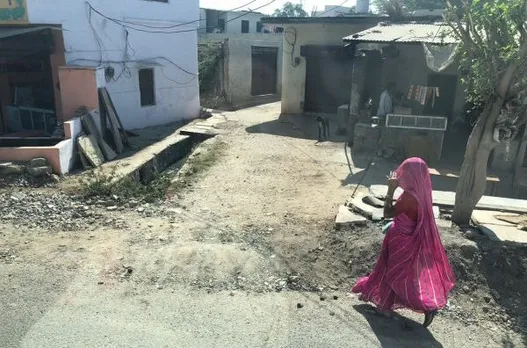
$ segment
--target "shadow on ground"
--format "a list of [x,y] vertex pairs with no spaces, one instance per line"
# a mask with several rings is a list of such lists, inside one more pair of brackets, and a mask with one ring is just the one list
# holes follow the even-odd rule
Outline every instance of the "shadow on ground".
[[[247,133],[268,134],[287,137],[317,141],[318,139],[318,125],[315,120],[316,116],[312,115],[305,115],[297,114],[291,115],[281,114],[278,119],[246,128]],[[333,142],[342,142],[346,141],[346,136],[336,135],[337,125],[334,120],[334,115],[326,115],[330,118],[329,133],[329,137],[328,141]]]
[[391,318],[385,316],[377,311],[371,306],[365,304],[363,305],[357,305],[353,306],[355,310],[365,317],[379,341],[382,347],[386,348],[409,347],[419,347],[442,348],[442,344],[436,340],[429,330],[423,328],[421,324],[400,315],[396,313],[392,314]]

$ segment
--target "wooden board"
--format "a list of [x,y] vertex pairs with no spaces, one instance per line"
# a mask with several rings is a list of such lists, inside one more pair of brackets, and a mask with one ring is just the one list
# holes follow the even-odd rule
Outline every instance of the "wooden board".
[[93,135],[87,136],[79,136],[78,141],[79,148],[82,153],[93,167],[97,167],[103,164],[105,160],[104,156],[95,139]]
[[80,149],[79,149],[78,153],[79,155],[80,161],[83,168],[84,169],[90,169],[91,167],[91,166],[86,158]]
[[111,105],[109,94],[105,88],[101,88],[101,95],[103,99],[103,103],[109,119],[110,123],[110,129],[112,133],[117,153],[122,153],[124,148],[122,140],[121,133],[119,129],[119,124],[116,116]]
[[[121,132],[121,134],[123,141],[124,144],[129,145],[129,141],[127,132],[125,130],[118,113],[113,102],[113,101],[109,95],[110,94],[108,94],[108,98],[114,114],[119,125]],[[106,93],[109,93],[107,92],[106,90]]]
[[84,127],[89,134],[94,136],[96,140],[106,159],[111,161],[117,157],[117,155],[106,142],[101,135],[96,125],[92,115],[88,113],[81,117],[81,121]]

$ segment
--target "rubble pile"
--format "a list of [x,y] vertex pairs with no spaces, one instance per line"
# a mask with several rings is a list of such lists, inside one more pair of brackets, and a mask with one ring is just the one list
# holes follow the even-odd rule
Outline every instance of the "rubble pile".
[[51,167],[46,158],[35,158],[27,162],[10,162],[0,163],[0,188],[11,187],[51,187],[57,184],[61,180],[58,176],[54,175]]
[[9,222],[15,225],[33,228],[60,228],[64,230],[77,230],[87,228],[100,217],[93,209],[79,201],[67,195],[59,193],[52,194],[37,192],[8,192],[0,194],[0,201],[4,202],[0,206],[0,215],[3,222]]

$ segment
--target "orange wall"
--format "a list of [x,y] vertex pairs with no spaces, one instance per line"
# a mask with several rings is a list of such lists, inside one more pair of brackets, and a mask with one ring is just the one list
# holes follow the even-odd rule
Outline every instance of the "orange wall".
[[50,55],[50,63],[52,72],[53,84],[54,93],[55,99],[56,112],[57,120],[63,121],[63,113],[61,91],[58,87],[59,83],[59,67],[66,65],[65,56],[65,52],[63,36],[62,31],[52,30],[53,39],[55,47],[53,54]]
[[79,107],[84,106],[89,109],[99,109],[98,90],[96,74],[96,69],[85,67],[60,67],[59,69],[60,91],[62,103],[62,110],[63,120],[66,121],[75,117],[76,111]]
[[34,158],[43,157],[47,159],[49,163],[52,167],[55,173],[60,173],[60,153],[58,148],[52,147],[10,147],[6,148],[0,148],[0,161],[29,161]]

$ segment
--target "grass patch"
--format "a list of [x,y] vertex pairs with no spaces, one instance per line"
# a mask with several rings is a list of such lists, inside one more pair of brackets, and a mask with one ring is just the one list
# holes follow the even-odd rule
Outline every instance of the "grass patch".
[[198,176],[204,173],[220,160],[226,151],[227,143],[213,140],[209,143],[203,143],[194,151],[180,171],[177,178],[172,182],[168,190],[169,194],[180,191],[192,185]]
[[92,198],[97,197],[104,198],[117,196],[119,200],[126,200],[133,199],[149,203],[166,198],[166,193],[171,181],[168,176],[161,174],[156,175],[149,183],[145,184],[139,183],[129,178],[124,178],[118,181],[115,181],[116,176],[114,171],[110,172],[105,172],[102,170],[88,172],[84,177],[80,179],[80,190],[82,195],[86,198]]

